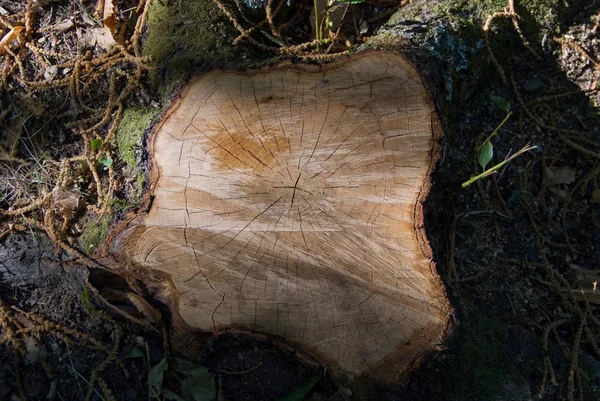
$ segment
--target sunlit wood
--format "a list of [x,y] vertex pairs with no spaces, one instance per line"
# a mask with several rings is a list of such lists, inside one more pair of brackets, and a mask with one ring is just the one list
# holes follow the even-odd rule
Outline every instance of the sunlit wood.
[[440,133],[432,104],[416,69],[399,54],[370,53],[323,68],[286,66],[250,73],[216,71],[199,77],[190,84],[154,134],[151,151],[155,165],[152,207],[147,215],[140,216],[114,240],[111,251],[115,258],[170,274],[179,292],[179,312],[189,325],[206,330],[237,327],[276,334],[305,349],[336,371],[390,382],[438,344],[448,324],[448,306],[445,292],[433,265],[429,246],[423,232],[422,202],[429,189],[429,175],[438,156],[436,138]]

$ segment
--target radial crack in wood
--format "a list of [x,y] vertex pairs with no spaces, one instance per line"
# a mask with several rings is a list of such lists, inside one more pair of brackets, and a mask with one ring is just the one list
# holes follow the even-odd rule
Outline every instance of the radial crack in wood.
[[178,290],[179,312],[188,325],[205,330],[237,327],[279,335],[307,350],[338,373],[388,382],[395,380],[440,343],[447,329],[450,309],[423,230],[422,203],[429,190],[429,177],[438,157],[437,140],[440,130],[432,102],[416,69],[402,56],[390,53],[369,53],[324,67],[290,65],[247,73],[215,71],[192,80],[153,134],[151,150],[154,164],[153,202],[148,213],[139,216],[117,235],[110,248],[115,259],[169,274]]

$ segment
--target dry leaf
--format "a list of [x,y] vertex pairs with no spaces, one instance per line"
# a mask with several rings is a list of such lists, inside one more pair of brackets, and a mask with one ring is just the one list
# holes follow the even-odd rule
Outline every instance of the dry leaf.
[[80,195],[72,192],[63,190],[59,188],[55,188],[52,192],[53,207],[62,217],[67,218],[71,218],[82,208],[83,204]]
[[97,46],[105,50],[110,50],[116,43],[111,33],[104,27],[100,28],[90,28],[85,31],[82,35],[82,40],[86,43],[91,46]]
[[102,14],[102,20],[105,26],[110,32],[113,36],[116,32],[117,25],[117,21],[115,11],[114,0],[104,0],[103,2],[104,4]]
[[9,103],[8,107],[0,112],[0,123],[2,123],[6,117],[7,116],[11,113],[13,109],[13,105]]
[[54,0],[37,0],[38,1],[34,1],[34,4],[39,7],[43,7],[49,4],[52,1]]
[[102,18],[104,14],[105,2],[105,0],[98,0],[96,4],[95,14],[97,18]]
[[112,37],[117,43],[124,44],[123,35],[120,35],[119,30],[117,24],[117,17],[115,4],[115,0],[99,0],[97,4],[96,11],[97,16],[102,20],[104,28]]
[[569,198],[569,191],[562,187],[558,186],[556,186],[548,188],[551,193],[555,195],[560,199],[565,200]]
[[82,13],[81,16],[81,21],[82,21],[84,25],[92,27],[97,25],[97,21],[92,18],[88,13]]
[[45,68],[44,76],[45,82],[49,83],[53,81],[57,74],[58,70],[57,66],[49,66]]
[[33,14],[39,14],[43,12],[43,5],[37,4],[34,3],[29,9],[29,11]]
[[73,28],[75,25],[72,19],[69,19],[65,21],[58,24],[54,26],[54,30],[58,33],[63,33]]
[[16,26],[10,30],[0,41],[0,55],[3,55],[6,51],[11,42],[18,38],[21,32],[24,28],[23,26]]
[[34,337],[29,336],[24,340],[26,352],[24,356],[24,360],[27,365],[30,365],[36,363],[42,358],[43,350],[38,341]]
[[550,187],[557,185],[566,184],[570,184],[574,182],[576,177],[576,171],[571,168],[567,166],[557,167],[550,167],[544,166],[545,171],[547,179],[547,185]]

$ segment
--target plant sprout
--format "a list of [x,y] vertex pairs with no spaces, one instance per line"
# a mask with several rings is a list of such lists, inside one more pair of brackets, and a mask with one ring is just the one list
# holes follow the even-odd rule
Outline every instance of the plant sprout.
[[532,146],[528,143],[516,153],[507,157],[501,162],[491,167],[486,169],[487,165],[491,162],[494,153],[493,150],[492,138],[497,135],[500,129],[508,120],[512,114],[510,110],[510,103],[505,99],[498,96],[490,96],[495,105],[508,113],[503,120],[486,139],[477,149],[477,157],[479,164],[482,168],[483,172],[475,176],[471,176],[469,180],[462,183],[462,187],[465,187],[480,179],[491,175],[497,173],[498,170],[509,163],[513,159],[526,152],[537,148],[537,146]]

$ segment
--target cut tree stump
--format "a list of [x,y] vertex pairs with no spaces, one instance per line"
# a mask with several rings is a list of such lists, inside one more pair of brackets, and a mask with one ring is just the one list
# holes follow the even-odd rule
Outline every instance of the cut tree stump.
[[115,236],[110,248],[112,258],[138,267],[161,271],[171,278],[177,290],[179,314],[190,326],[207,331],[234,327],[275,334],[304,349],[341,376],[393,382],[439,345],[447,332],[450,310],[446,293],[436,270],[423,227],[422,204],[430,188],[430,175],[438,158],[437,138],[441,134],[434,106],[416,69],[400,54],[371,52],[323,67],[285,65],[254,72],[214,71],[194,79],[164,117],[151,138],[151,157],[154,164],[151,207]]

